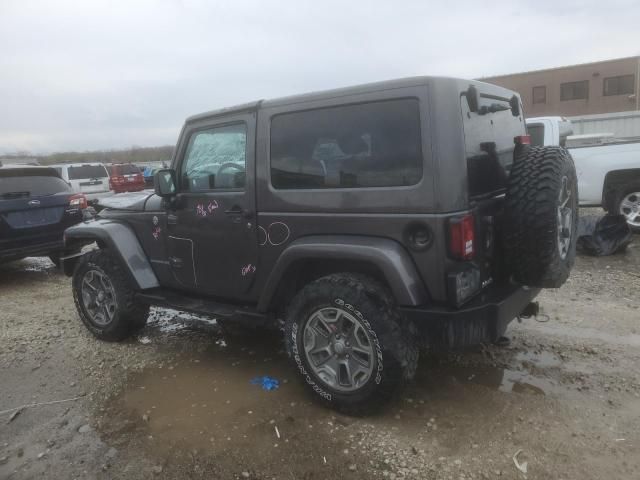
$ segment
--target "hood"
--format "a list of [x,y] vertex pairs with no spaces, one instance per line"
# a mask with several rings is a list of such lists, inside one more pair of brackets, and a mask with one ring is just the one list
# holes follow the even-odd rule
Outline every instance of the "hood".
[[149,198],[154,196],[153,192],[147,191],[141,191],[139,192],[132,192],[116,194],[107,197],[101,198],[97,201],[100,207],[119,210],[127,210],[144,211],[146,202]]

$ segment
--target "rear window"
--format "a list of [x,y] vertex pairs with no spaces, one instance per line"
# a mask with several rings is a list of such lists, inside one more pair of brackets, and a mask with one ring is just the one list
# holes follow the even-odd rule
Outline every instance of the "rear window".
[[538,146],[544,146],[544,125],[540,124],[530,124],[526,126],[531,139],[531,145]]
[[86,179],[97,178],[103,178],[108,176],[106,169],[103,165],[80,165],[78,166],[72,166],[68,167],[68,174],[70,180]]
[[463,118],[469,194],[470,197],[481,197],[500,193],[505,190],[508,177],[513,161],[514,145],[515,136],[525,135],[525,127],[522,115],[514,116],[508,100],[480,93],[479,108],[477,113],[470,111],[466,96],[461,95],[461,112]]
[[32,174],[21,171],[0,171],[0,196],[6,197],[12,194],[21,194],[25,196],[37,196],[52,195],[58,193],[71,191],[69,185],[57,176],[36,173]]
[[137,166],[130,164],[124,164],[120,165],[114,165],[109,167],[109,171],[111,175],[124,175],[139,174],[140,170]]
[[346,188],[401,186],[417,184],[422,177],[422,158],[418,99],[403,99],[327,108],[283,114],[274,117],[271,123],[271,182],[276,189]]

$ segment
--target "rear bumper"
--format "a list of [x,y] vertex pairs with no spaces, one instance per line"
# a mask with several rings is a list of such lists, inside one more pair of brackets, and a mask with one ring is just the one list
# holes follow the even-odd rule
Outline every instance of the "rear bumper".
[[455,347],[494,341],[503,334],[508,324],[521,313],[538,294],[541,289],[524,287],[516,285],[506,285],[492,287],[467,304],[458,309],[445,306],[401,307],[402,312],[409,319],[421,330],[430,344],[444,344],[450,347]]

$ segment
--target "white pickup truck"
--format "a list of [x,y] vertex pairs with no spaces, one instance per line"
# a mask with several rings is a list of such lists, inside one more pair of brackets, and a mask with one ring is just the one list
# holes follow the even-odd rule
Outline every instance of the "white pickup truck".
[[635,231],[640,231],[640,138],[628,139],[616,139],[610,134],[573,135],[572,122],[562,117],[538,117],[526,119],[526,122],[532,145],[559,145],[567,147],[574,160],[578,178],[579,202],[580,206],[602,206],[607,212],[624,214],[628,224]]

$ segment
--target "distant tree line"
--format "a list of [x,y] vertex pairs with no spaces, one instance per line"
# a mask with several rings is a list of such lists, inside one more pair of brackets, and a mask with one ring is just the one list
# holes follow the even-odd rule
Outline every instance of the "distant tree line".
[[42,165],[65,163],[87,163],[91,162],[114,163],[133,163],[135,164],[149,162],[169,162],[173,154],[174,146],[146,147],[138,147],[134,146],[129,149],[117,150],[77,152],[63,152],[46,155],[34,155],[23,151],[13,155],[6,155],[0,156],[0,160],[36,160]]

